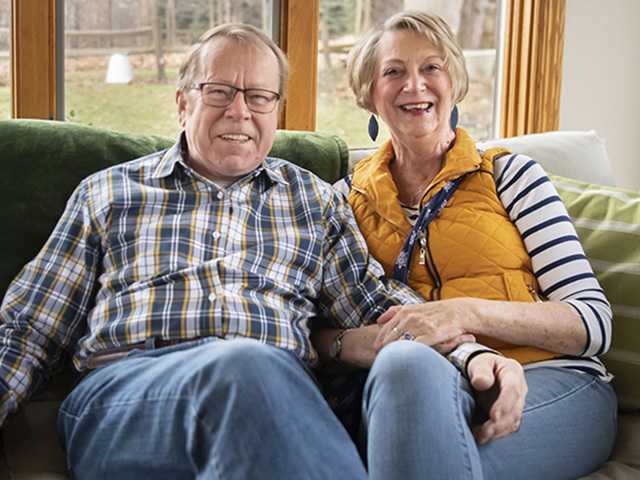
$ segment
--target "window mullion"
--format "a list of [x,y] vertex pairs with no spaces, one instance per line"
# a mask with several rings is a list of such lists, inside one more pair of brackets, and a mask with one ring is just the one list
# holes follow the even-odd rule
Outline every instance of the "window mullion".
[[56,0],[12,0],[12,40],[11,47],[12,69],[12,117],[17,118],[56,119]]

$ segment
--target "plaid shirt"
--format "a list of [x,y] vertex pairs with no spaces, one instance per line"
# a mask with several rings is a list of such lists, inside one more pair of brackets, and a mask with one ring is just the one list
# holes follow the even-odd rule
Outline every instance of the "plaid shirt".
[[372,321],[394,303],[420,303],[420,298],[405,286],[384,279],[382,267],[368,255],[366,245],[342,196],[309,172],[280,159],[267,158],[259,168],[223,191],[184,164],[179,142],[166,152],[161,152],[99,172],[85,179],[73,194],[62,217],[41,252],[26,266],[9,288],[0,310],[0,420],[34,389],[45,370],[57,360],[63,350],[72,352],[75,366],[81,371],[92,353],[144,342],[147,338],[180,339],[208,336],[227,338],[249,337],[293,352],[310,365],[318,358],[309,340],[309,321],[320,316],[333,326],[354,327]]

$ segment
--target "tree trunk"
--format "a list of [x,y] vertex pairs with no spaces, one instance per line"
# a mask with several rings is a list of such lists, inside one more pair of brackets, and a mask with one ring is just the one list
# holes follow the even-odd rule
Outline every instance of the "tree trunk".
[[231,0],[224,0],[224,22],[227,23],[231,22],[232,18],[231,16],[232,10]]
[[465,0],[404,0],[404,6],[405,10],[420,10],[434,13],[444,18],[456,35],[459,30],[463,5]]
[[[113,5],[112,0],[108,0],[107,5],[107,22],[106,29],[110,31],[113,27]],[[109,48],[113,47],[113,41],[111,36],[109,36],[106,40],[106,47]]]
[[363,0],[363,4],[362,25],[362,31],[368,31],[371,27],[372,20],[371,15],[372,6],[371,4],[373,0]]
[[150,25],[150,14],[149,16],[150,9],[149,0],[140,0],[137,11],[136,27],[143,28],[141,27],[146,27]]
[[166,12],[165,19],[166,17],[167,39],[167,44],[170,46],[176,46],[176,13],[175,0],[167,0],[166,8]]
[[214,27],[216,23],[215,19],[215,15],[214,0],[208,0],[208,12],[209,28],[213,28]]
[[269,0],[262,0],[261,12],[262,14],[262,27],[263,31],[267,32],[271,32],[271,13],[269,7]]
[[466,0],[462,13],[460,32],[459,30],[458,39],[463,48],[468,49],[477,49],[482,48],[482,39],[484,31],[485,18],[489,4],[489,0],[476,0],[473,2]]
[[329,29],[325,18],[320,21],[320,36],[321,36],[323,59],[328,73],[331,74],[333,70],[332,71],[331,52],[330,54]]
[[355,13],[355,29],[354,27],[355,36],[358,37],[362,34],[363,12],[363,0],[356,0]]
[[160,18],[158,7],[157,0],[152,0],[151,7],[152,7],[153,27],[153,37],[155,50],[157,73],[157,81],[166,81],[167,79],[165,69],[165,62],[163,50],[163,43],[161,31]]

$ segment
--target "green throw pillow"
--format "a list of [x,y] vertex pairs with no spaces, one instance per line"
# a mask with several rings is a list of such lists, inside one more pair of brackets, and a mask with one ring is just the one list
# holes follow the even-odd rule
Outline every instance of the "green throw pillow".
[[571,216],[587,256],[612,306],[614,315],[613,322],[614,331],[612,348],[604,357],[605,364],[615,376],[614,384],[619,397],[620,406],[625,409],[640,409],[640,193],[622,189],[586,183],[550,175],[552,180]]

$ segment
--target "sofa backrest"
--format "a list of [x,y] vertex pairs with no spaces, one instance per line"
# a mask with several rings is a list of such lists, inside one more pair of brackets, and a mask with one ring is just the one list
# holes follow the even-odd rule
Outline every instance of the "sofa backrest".
[[[96,171],[164,149],[172,145],[174,139],[152,136],[131,135],[65,122],[29,120],[0,121],[0,238],[0,298],[2,298],[10,282],[27,262],[36,255],[45,242],[62,212],[70,195],[82,179]],[[286,159],[314,172],[327,181],[334,182],[346,174],[348,151],[344,141],[335,136],[306,132],[278,131],[271,155]]]
[[[0,277],[0,297],[4,295],[7,286],[23,265],[39,251],[60,215],[71,192],[84,177],[103,168],[163,149],[172,144],[173,139],[149,136],[135,136],[62,122],[11,120],[0,122]],[[623,408],[640,409],[640,319],[640,296],[636,294],[640,275],[640,231],[640,197],[638,193],[603,187],[556,177],[552,178],[574,221],[590,261],[613,306],[614,314],[614,345],[604,361],[616,376],[615,384]],[[592,132],[558,132],[554,134],[521,137],[495,142],[509,146],[516,153],[526,153],[539,161],[550,172],[593,182],[602,175],[602,184],[609,181],[610,169],[603,142]],[[279,131],[271,154],[291,161],[318,174],[327,181],[333,182],[345,175],[351,163],[368,152],[350,151],[339,137],[307,132]]]

